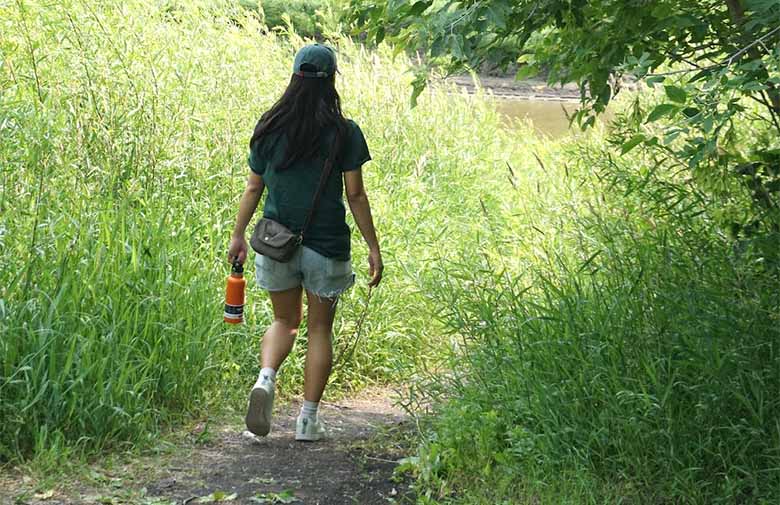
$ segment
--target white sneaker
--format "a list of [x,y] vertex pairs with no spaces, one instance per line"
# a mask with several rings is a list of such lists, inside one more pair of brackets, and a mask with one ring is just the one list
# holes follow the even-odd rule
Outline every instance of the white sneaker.
[[315,441],[320,440],[326,436],[326,432],[323,424],[318,417],[312,418],[299,415],[296,421],[296,427],[295,440],[300,441]]
[[245,421],[248,430],[258,436],[265,436],[270,432],[274,395],[274,383],[270,381],[258,382],[254,386],[249,396],[249,403]]

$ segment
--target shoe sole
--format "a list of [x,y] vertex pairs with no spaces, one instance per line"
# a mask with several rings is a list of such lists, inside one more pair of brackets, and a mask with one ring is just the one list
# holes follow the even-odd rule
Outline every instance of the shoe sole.
[[249,405],[247,414],[245,420],[246,425],[249,431],[258,436],[266,436],[270,431],[270,423],[268,419],[270,418],[265,411],[268,398],[268,392],[262,388],[254,388],[251,392],[249,398]]
[[325,437],[322,435],[314,435],[312,436],[308,435],[296,434],[295,436],[295,440],[297,441],[308,442],[313,442],[318,441],[323,439]]

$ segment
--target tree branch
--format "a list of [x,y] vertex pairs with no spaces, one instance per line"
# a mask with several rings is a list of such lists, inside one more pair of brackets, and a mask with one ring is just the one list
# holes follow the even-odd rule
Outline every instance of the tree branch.
[[780,32],[780,25],[754,41],[738,50],[722,61],[718,63],[704,67],[698,67],[662,73],[657,73],[647,74],[647,76],[663,76],[683,74],[701,70],[710,70],[726,66],[731,66],[736,58],[740,56],[776,33]]

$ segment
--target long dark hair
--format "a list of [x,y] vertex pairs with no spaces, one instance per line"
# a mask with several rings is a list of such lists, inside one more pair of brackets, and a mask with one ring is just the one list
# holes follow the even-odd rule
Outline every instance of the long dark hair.
[[250,143],[250,149],[254,148],[255,144],[268,134],[278,132],[285,134],[287,139],[287,148],[283,162],[275,169],[283,170],[300,160],[314,159],[321,151],[322,142],[326,140],[325,133],[329,131],[329,127],[334,127],[336,136],[330,154],[335,162],[347,132],[348,124],[341,111],[340,98],[335,88],[335,75],[325,78],[306,78],[293,74],[285,91],[279,100],[266,112],[262,115],[255,128]]

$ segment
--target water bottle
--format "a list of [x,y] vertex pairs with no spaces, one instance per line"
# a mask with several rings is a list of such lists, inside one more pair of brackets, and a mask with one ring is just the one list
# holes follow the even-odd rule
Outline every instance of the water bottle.
[[245,301],[245,294],[246,280],[243,275],[243,266],[236,259],[233,263],[231,273],[228,277],[226,291],[224,315],[224,321],[231,324],[238,324],[243,322],[243,312]]

